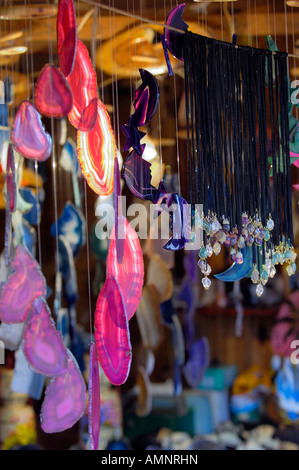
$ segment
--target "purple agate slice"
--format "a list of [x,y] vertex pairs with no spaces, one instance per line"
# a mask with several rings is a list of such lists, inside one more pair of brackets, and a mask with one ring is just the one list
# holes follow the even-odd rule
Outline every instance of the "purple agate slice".
[[183,4],[177,5],[169,14],[165,25],[175,28],[182,31],[182,33],[170,29],[166,27],[164,29],[164,35],[167,46],[172,55],[178,59],[184,61],[183,52],[183,36],[184,32],[188,30],[188,24],[182,19],[182,15],[186,4],[184,2]]
[[55,324],[52,318],[47,302],[40,296],[33,303],[31,311],[24,326],[23,343],[23,350],[27,360],[33,369],[38,373],[51,377],[63,374],[67,371],[67,366],[68,356],[67,351],[60,334],[56,329]]
[[130,191],[138,198],[151,200],[152,202],[156,201],[159,197],[160,193],[158,189],[151,185],[151,164],[145,160],[141,157],[133,150],[127,158],[124,167],[124,171],[123,175],[127,185]]
[[63,73],[66,77],[72,72],[76,56],[77,38],[77,29],[75,12],[74,5],[72,0],[59,0],[57,19],[57,45],[60,67]]
[[155,113],[158,105],[159,99],[159,88],[156,80],[154,76],[148,71],[143,69],[138,69],[143,83],[139,86],[135,92],[134,101],[134,105],[135,111],[130,117],[126,124],[128,126],[137,128],[144,125],[149,122]]
[[97,356],[97,352],[95,343],[90,343],[89,360],[89,375],[88,394],[89,398],[88,413],[88,430],[89,434],[90,446],[91,450],[97,450],[98,446],[100,431],[100,418],[101,414],[100,412],[101,408],[100,403],[100,383],[99,366]]
[[8,277],[7,281],[2,284],[0,299],[0,320],[8,324],[15,323],[20,323],[24,322],[28,315],[34,300],[38,297],[46,295],[46,282],[41,272],[38,264],[34,259],[26,248],[22,246],[17,246],[14,260],[12,263],[13,271]]
[[197,388],[201,381],[206,370],[209,365],[210,359],[210,351],[208,339],[206,337],[202,337],[202,338],[195,342],[192,346],[189,352],[189,358],[183,369],[183,373],[186,380],[189,386],[193,388]]
[[117,282],[114,277],[108,276],[100,293],[97,301],[95,313],[95,337],[97,348],[99,361],[104,372],[110,382],[115,385],[121,385],[126,381],[130,370],[132,355],[128,322],[121,292]]
[[55,67],[47,63],[42,70],[35,86],[35,105],[38,111],[42,114],[49,117],[61,118],[67,115],[71,110],[73,106],[73,95],[68,83],[62,73]]
[[71,427],[80,419],[84,412],[86,407],[86,386],[78,365],[72,354],[68,350],[68,360],[67,371],[62,375],[52,378],[46,390],[45,397],[42,405],[40,417],[41,421],[41,426],[44,432],[49,433],[54,433],[61,432]]
[[23,156],[31,160],[44,161],[50,156],[52,147],[52,137],[46,132],[41,120],[39,113],[29,101],[23,101],[20,106],[15,116],[11,137],[14,148]]
[[175,204],[175,208],[173,212],[172,223],[172,238],[164,245],[164,249],[172,251],[176,251],[184,248],[187,243],[189,242],[190,238],[187,230],[188,224],[189,207],[187,203],[184,198],[175,193],[174,193],[169,201],[169,208],[173,204]]

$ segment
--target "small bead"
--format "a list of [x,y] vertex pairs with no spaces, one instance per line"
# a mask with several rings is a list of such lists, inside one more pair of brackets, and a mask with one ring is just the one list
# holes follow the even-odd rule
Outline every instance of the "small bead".
[[270,218],[267,222],[267,228],[271,231],[273,230],[274,226],[274,221],[271,219]]

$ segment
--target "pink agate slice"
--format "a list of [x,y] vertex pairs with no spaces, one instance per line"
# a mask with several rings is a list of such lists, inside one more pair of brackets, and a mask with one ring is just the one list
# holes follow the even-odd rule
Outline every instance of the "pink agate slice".
[[59,63],[63,74],[67,77],[72,72],[76,55],[77,39],[77,30],[76,19],[73,1],[71,0],[59,0],[57,19],[57,44],[59,59]]
[[71,110],[73,106],[73,99],[72,92],[63,74],[55,67],[49,64],[47,64],[42,70],[35,86],[35,105],[38,111],[42,114],[49,117],[61,118],[67,115]]
[[78,39],[77,45],[77,49],[75,61],[72,73],[67,78],[68,83],[73,93],[73,106],[68,116],[70,122],[75,128],[84,132],[92,130],[96,124],[97,114],[97,101],[98,97],[97,86],[97,77],[91,62],[88,51],[84,44]]
[[28,315],[34,300],[38,297],[46,295],[46,282],[41,272],[38,264],[33,258],[25,247],[21,246],[17,246],[14,261],[12,262],[13,272],[9,275],[7,281],[2,286],[0,297],[0,320],[8,324],[24,322]]
[[117,241],[115,235],[115,228],[112,230],[110,243],[107,260],[107,274],[115,277],[116,280],[120,288],[124,302],[128,320],[130,320],[134,314],[136,310],[142,295],[142,291],[144,274],[144,270],[143,255],[138,236],[125,217],[120,218],[124,228],[124,235],[123,258],[121,263],[118,262],[116,245],[117,247]]
[[15,116],[11,137],[13,145],[17,151],[25,157],[32,160],[43,161],[47,159],[50,156],[52,147],[52,137],[46,132],[41,120],[39,113],[29,101],[23,101],[20,106]]
[[299,184],[293,184],[292,187],[297,191],[299,191]]
[[90,347],[89,358],[89,377],[88,394],[89,398],[88,415],[88,430],[89,434],[90,446],[91,450],[97,450],[98,446],[100,431],[100,383],[99,366],[97,356],[97,352],[95,343],[91,343]]
[[108,276],[106,280],[97,300],[95,315],[95,337],[99,361],[104,372],[110,382],[115,385],[122,385],[126,380],[130,370],[132,356],[129,329],[124,305],[120,289],[114,277]]
[[48,306],[46,302],[43,298],[39,297],[34,302],[29,316],[25,324],[23,338],[23,350],[27,360],[33,369],[39,373],[51,377],[63,374],[67,371],[67,363],[68,357],[67,350],[62,340],[60,333],[57,331]]
[[42,430],[47,433],[52,433],[61,432],[73,426],[81,417],[85,411],[86,403],[86,388],[85,383],[77,363],[72,354],[68,350],[68,364],[66,373],[60,376],[52,378],[46,390],[45,398],[42,405],[40,418]]

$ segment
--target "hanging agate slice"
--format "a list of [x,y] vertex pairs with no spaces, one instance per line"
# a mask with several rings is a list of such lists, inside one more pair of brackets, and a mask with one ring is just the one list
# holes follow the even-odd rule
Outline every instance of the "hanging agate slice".
[[29,101],[23,101],[20,106],[15,116],[11,137],[14,148],[23,156],[31,160],[44,161],[50,156],[52,147],[52,137],[46,132],[41,120],[39,113]]
[[216,279],[227,282],[232,282],[240,280],[249,275],[253,268],[253,248],[246,245],[241,251],[243,255],[243,263],[238,265],[235,261],[230,268],[225,271],[214,276]]
[[112,193],[114,181],[114,161],[117,154],[114,134],[111,126],[110,119],[105,107],[99,99],[97,102],[97,121],[93,130],[89,132],[77,131],[77,149],[78,159],[81,167],[82,173],[91,189],[97,194],[106,196]]
[[117,282],[113,276],[107,276],[107,278],[97,300],[95,315],[95,337],[97,348],[99,361],[104,372],[110,382],[115,385],[121,385],[126,381],[130,370],[132,356],[129,329],[123,300],[121,292]]
[[183,369],[183,373],[186,380],[189,386],[196,389],[200,383],[206,370],[209,365],[210,359],[210,351],[208,339],[205,337],[203,337],[197,341],[193,344],[189,353],[189,358]]
[[46,390],[45,398],[42,405],[40,418],[43,431],[47,433],[52,433],[61,432],[73,426],[81,417],[85,411],[86,403],[86,390],[85,383],[77,363],[72,354],[68,350],[68,363],[66,373],[57,377],[52,378]]
[[99,368],[97,356],[97,352],[95,343],[91,343],[90,347],[89,356],[89,375],[88,394],[89,398],[88,413],[88,430],[89,434],[90,446],[91,450],[97,450],[98,446],[100,431],[100,419],[101,415],[100,410],[100,381]]
[[81,211],[71,203],[67,202],[64,207],[62,213],[58,219],[51,227],[50,232],[52,236],[62,235],[66,238],[70,245],[73,253],[75,259],[78,255],[82,246],[86,244],[86,235],[85,230],[86,230],[84,217]]
[[187,203],[184,198],[175,193],[174,193],[171,198],[168,204],[168,208],[170,208],[171,204],[175,205],[172,218],[172,238],[164,245],[164,249],[172,251],[176,251],[182,249],[189,242],[190,238],[190,234],[188,231],[189,207]]
[[76,19],[73,1],[71,0],[59,0],[57,19],[57,45],[60,67],[63,74],[67,77],[72,71],[74,64],[76,54],[77,40],[77,30]]
[[[124,171],[123,175],[127,185],[132,194],[141,199],[147,199],[153,202],[157,201],[160,195],[160,193],[158,189],[151,185],[151,164],[140,156],[139,156],[134,149],[129,155],[124,164]],[[141,149],[144,150],[144,144]]]
[[141,74],[142,83],[135,92],[134,101],[134,105],[135,111],[130,117],[126,124],[128,126],[137,128],[143,126],[151,120],[156,111],[158,105],[159,99],[159,88],[156,80],[154,76],[148,71],[143,69],[139,69],[140,76]]
[[61,118],[67,115],[71,110],[73,106],[73,97],[72,92],[64,76],[57,68],[50,64],[46,64],[42,70],[37,81],[34,92],[35,96],[35,105],[38,111],[43,115],[50,117]]
[[159,302],[160,304],[168,300],[172,297],[173,289],[173,278],[171,273],[165,262],[158,254],[151,254],[150,260],[147,272],[147,284],[155,285],[156,288],[159,294]]
[[[183,52],[183,42],[184,32],[188,30],[188,24],[182,19],[182,15],[185,7],[185,3],[177,5],[170,13],[165,24],[164,33],[166,43],[169,50],[173,56],[180,60],[184,61]],[[182,33],[166,28],[169,26],[175,28],[182,31]]]
[[91,62],[87,48],[79,39],[77,45],[77,49],[73,72],[66,78],[73,94],[73,106],[68,115],[70,123],[77,129],[84,132],[91,131],[95,126],[97,118],[97,102],[98,98],[97,85],[97,77]]
[[51,313],[45,300],[41,296],[33,302],[31,311],[25,324],[23,338],[23,350],[27,360],[31,366],[36,372],[49,377],[53,377],[63,374],[67,371],[67,361],[68,359],[67,350],[51,316]]
[[125,306],[127,318],[129,321],[134,314],[137,308],[142,295],[143,280],[144,272],[143,255],[138,236],[127,220],[122,215],[121,222],[124,227],[124,234],[123,259],[121,263],[118,262],[116,249],[117,241],[115,234],[115,228],[112,230],[110,243],[107,260],[107,275],[113,276],[116,280],[121,291]]
[[2,284],[0,299],[0,320],[6,323],[19,323],[24,322],[31,308],[33,302],[37,297],[46,295],[46,282],[41,272],[38,264],[24,246],[17,246],[14,260],[12,263],[13,271],[8,277],[7,281]]

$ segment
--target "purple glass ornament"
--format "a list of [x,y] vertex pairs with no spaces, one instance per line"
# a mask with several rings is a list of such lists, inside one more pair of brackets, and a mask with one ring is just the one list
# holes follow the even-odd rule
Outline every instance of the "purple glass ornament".
[[263,242],[264,241],[260,238],[258,237],[256,237],[254,241],[256,242],[254,243],[258,246],[261,246]]
[[136,310],[142,295],[142,291],[144,274],[144,270],[143,255],[138,236],[125,217],[121,217],[121,223],[124,228],[124,235],[123,258],[121,263],[119,263],[116,252],[116,245],[117,241],[115,235],[115,229],[112,230],[107,260],[107,274],[114,277],[120,289],[123,299],[128,320],[130,320],[134,314]]
[[250,246],[253,244],[254,240],[254,239],[253,235],[248,235],[247,239],[246,242],[247,240],[247,245]]
[[132,114],[126,124],[128,126],[137,128],[143,126],[150,121],[156,111],[158,105],[159,99],[159,88],[156,80],[154,76],[148,71],[143,69],[139,69],[140,76],[141,74],[142,83],[135,92],[134,103],[135,112]]
[[62,340],[60,333],[57,331],[48,306],[45,300],[41,296],[33,302],[31,310],[24,327],[23,342],[23,350],[27,360],[31,366],[36,372],[49,377],[53,377],[63,374],[67,371],[67,365],[68,357],[67,350]]
[[237,242],[237,235],[233,233],[231,233],[230,236],[230,246],[235,246]]
[[188,24],[182,19],[182,15],[185,7],[185,2],[175,7],[169,14],[165,25],[175,28],[182,31],[182,33],[177,32],[179,31],[174,31],[166,27],[164,29],[164,34],[167,46],[172,55],[178,59],[184,61],[183,52],[183,36],[184,32],[188,30]]
[[100,403],[100,381],[99,368],[97,356],[97,352],[95,343],[90,343],[89,360],[89,372],[88,395],[89,399],[88,410],[88,430],[91,450],[97,450],[98,446],[100,431],[100,417],[101,415],[100,410],[101,410]]
[[9,144],[7,153],[6,172],[5,176],[6,182],[6,189],[7,193],[9,210],[13,213],[16,207],[17,191],[15,177],[15,168],[14,159],[13,148],[11,144]]
[[6,323],[19,323],[24,322],[31,308],[33,301],[38,297],[46,295],[46,282],[41,272],[38,264],[30,254],[28,250],[22,246],[17,246],[14,261],[12,262],[13,272],[8,276],[7,281],[3,283],[1,287],[0,304],[0,320]]
[[74,5],[72,0],[59,0],[57,18],[57,45],[60,67],[66,78],[72,71],[75,62],[77,42],[77,29],[75,12]]
[[70,351],[68,351],[68,364],[66,373],[57,377],[52,378],[47,388],[44,400],[42,405],[40,417],[41,421],[41,426],[44,432],[51,433],[61,432],[73,426],[81,417],[85,411],[86,403],[86,388],[85,383],[77,363]]
[[124,165],[124,171],[123,175],[127,185],[130,191],[138,198],[143,199],[147,199],[153,201],[158,199],[159,195],[159,190],[151,185],[151,164],[138,155],[135,151],[132,151],[128,157]]
[[37,110],[42,114],[49,117],[61,118],[67,115],[71,110],[73,106],[73,97],[72,92],[63,74],[55,67],[47,63],[42,70],[35,86],[35,105]]
[[115,385],[121,385],[126,381],[130,370],[132,355],[128,323],[121,291],[114,277],[108,276],[100,293],[97,301],[95,313],[95,337],[97,348],[99,361],[104,372],[110,382]]
[[189,353],[189,358],[183,369],[183,373],[186,380],[189,386],[193,388],[197,388],[201,381],[206,370],[209,365],[210,359],[210,351],[208,339],[206,337],[202,337],[202,338],[195,342],[192,346]]
[[15,116],[11,137],[14,148],[23,156],[31,160],[44,161],[50,156],[52,147],[52,137],[46,132],[41,120],[39,113],[29,101],[23,101],[20,106]]

